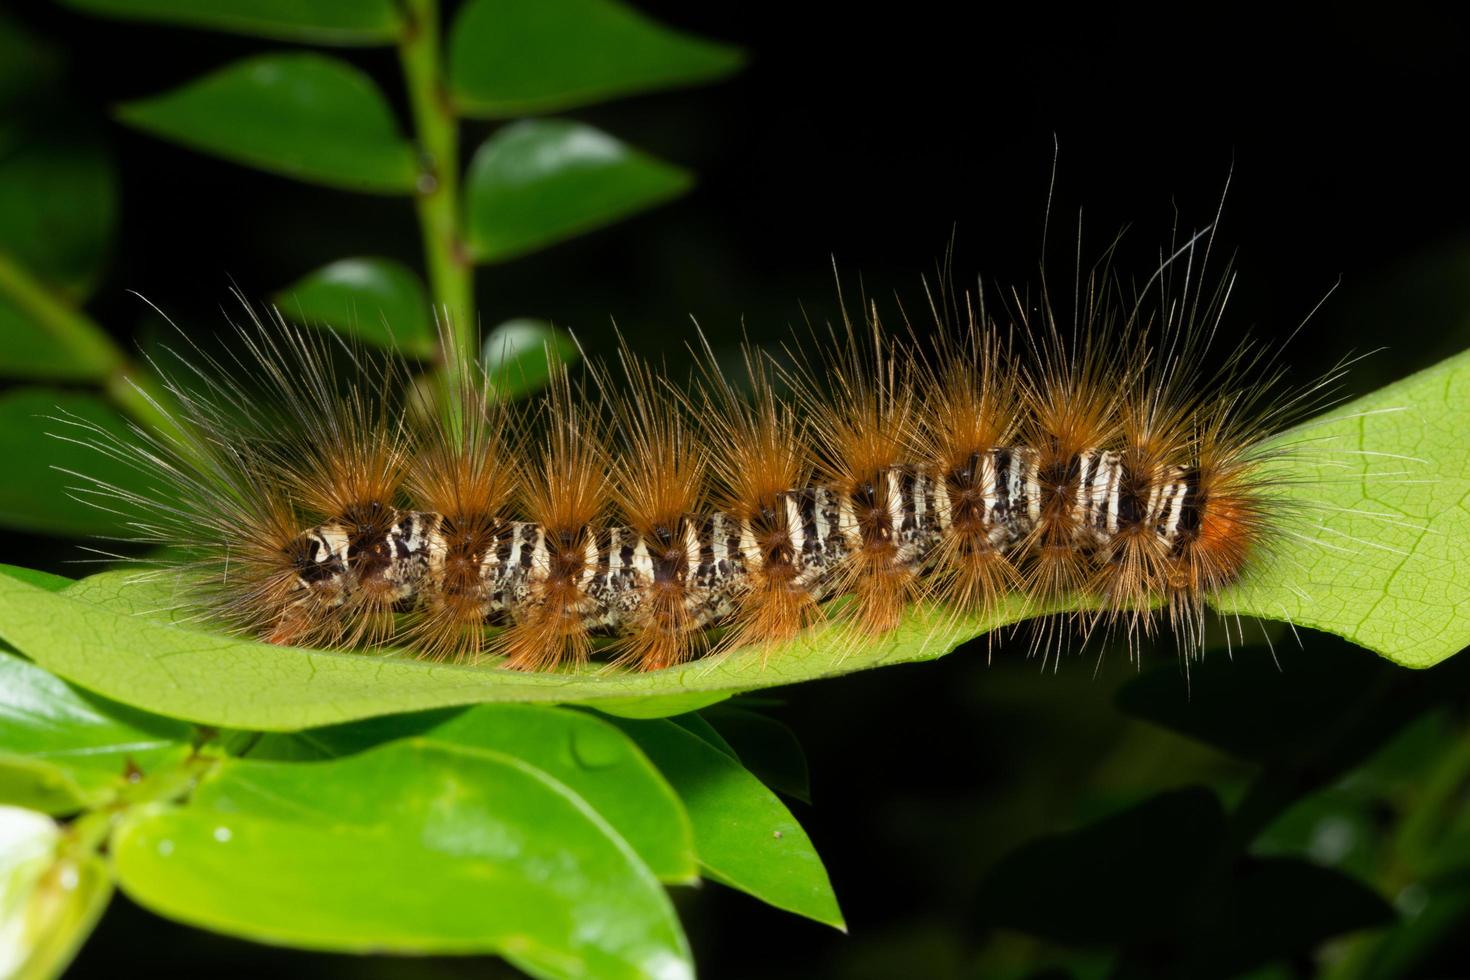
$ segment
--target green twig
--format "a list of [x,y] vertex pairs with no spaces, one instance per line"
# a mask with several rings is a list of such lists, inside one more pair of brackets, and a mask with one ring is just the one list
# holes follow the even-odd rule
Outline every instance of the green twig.
[[417,139],[426,159],[416,203],[424,244],[430,289],[437,315],[446,318],[441,340],[441,362],[445,379],[454,382],[466,356],[474,356],[477,338],[471,265],[463,245],[459,197],[457,120],[448,99],[441,69],[438,0],[405,0],[410,22],[399,48]]
[[152,376],[132,363],[101,326],[83,313],[64,303],[8,255],[0,252],[0,291],[23,313],[65,349],[77,377],[99,381],[114,404],[135,420],[157,432],[173,431],[174,425],[158,405],[165,403],[162,391]]

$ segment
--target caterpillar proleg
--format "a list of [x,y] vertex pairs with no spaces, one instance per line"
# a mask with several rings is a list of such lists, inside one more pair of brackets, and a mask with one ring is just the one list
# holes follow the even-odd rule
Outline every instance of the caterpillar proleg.
[[772,646],[831,616],[863,638],[887,633],[915,603],[974,613],[1020,597],[1037,615],[1068,608],[1086,632],[1099,624],[1134,637],[1166,624],[1188,651],[1199,647],[1207,602],[1271,557],[1293,512],[1280,496],[1282,451],[1264,440],[1329,399],[1332,377],[1290,392],[1272,359],[1244,344],[1208,368],[1231,280],[1203,287],[1207,240],[1198,235],[1168,254],[1132,292],[1103,265],[1077,279],[1071,318],[1060,315],[1047,289],[994,304],[941,288],[926,313],[945,323],[932,342],[888,326],[876,303],[813,338],[814,351],[784,361],[747,348],[742,372],[726,374],[707,343],[694,341],[702,363],[691,389],[674,384],[630,351],[579,376],[558,363],[541,398],[513,406],[494,399],[495,386],[468,370],[451,393],[412,383],[404,363],[356,349],[336,336],[252,313],[237,330],[238,354],[222,357],[191,349],[165,378],[174,430],[120,440],[92,432],[91,443],[155,477],[150,494],[92,485],[80,492],[129,515],[136,540],[166,547],[199,616],[275,643],[355,649],[400,645],[416,654],[530,670],[575,669],[605,647],[613,664],[646,670],[669,668],[711,651]]

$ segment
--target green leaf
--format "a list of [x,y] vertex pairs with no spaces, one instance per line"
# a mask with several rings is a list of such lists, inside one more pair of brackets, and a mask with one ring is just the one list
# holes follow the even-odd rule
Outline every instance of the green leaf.
[[100,917],[111,895],[111,879],[104,862],[93,854],[78,858],[63,851],[61,831],[49,817],[29,810],[0,805],[0,975],[10,980],[49,980],[62,974]]
[[162,915],[245,938],[314,949],[408,953],[497,953],[539,976],[691,976],[688,948],[663,888],[623,840],[577,796],[539,771],[504,754],[409,739],[328,763],[281,763],[221,760],[185,807],[145,809],[128,813],[111,844],[119,884],[131,897]]
[[480,706],[463,711],[439,710],[394,715],[286,734],[270,734],[249,740],[241,753],[251,758],[284,761],[320,761],[360,752],[399,738],[416,737],[466,747],[504,752],[548,775],[578,795],[599,813],[634,849],[661,880],[682,883],[698,878],[691,827],[677,796],[642,753],[618,728],[585,713],[537,706],[506,704]]
[[510,117],[568,108],[639,92],[691,84],[717,78],[738,69],[742,58],[738,49],[671,30],[612,0],[539,0],[534,4],[511,0],[470,0],[458,14],[449,35],[449,75],[456,107],[469,116]]
[[466,180],[467,244],[472,257],[481,262],[502,261],[609,224],[684,193],[693,183],[687,172],[642,153],[592,127],[565,120],[530,120],[503,127],[481,145],[470,164]]
[[311,326],[324,325],[376,347],[396,350],[413,357],[428,358],[437,350],[437,336],[426,291],[417,273],[398,262],[380,258],[351,258],[334,262],[310,274],[276,294],[273,301],[288,317]]
[[529,705],[482,705],[460,714],[425,733],[426,740],[504,753],[540,770],[582,798],[624,838],[661,881],[688,882],[698,878],[692,828],[677,795],[638,748],[615,726],[584,713]]
[[278,39],[341,45],[368,45],[393,43],[404,29],[398,6],[391,0],[61,0],[69,6],[102,16],[160,22]]
[[420,175],[414,147],[402,136],[391,109],[370,77],[344,61],[315,54],[270,54],[242,60],[160,96],[125,104],[117,110],[121,120],[164,139],[241,163],[304,180],[372,193],[413,193]]
[[146,481],[136,470],[89,447],[64,440],[75,429],[64,420],[69,416],[125,437],[129,429],[120,414],[98,396],[52,388],[22,387],[0,393],[0,459],[6,460],[6,477],[0,481],[0,524],[25,531],[66,535],[116,534],[120,529],[120,517],[70,497],[67,490],[82,482],[62,470],[88,473],[88,477],[120,487],[142,490]]
[[187,754],[192,731],[188,724],[151,715],[78,690],[48,672],[12,654],[0,651],[0,801],[56,813],[72,812],[104,803],[123,784],[131,769],[147,773]]
[[1281,491],[1305,516],[1287,547],[1291,557],[1260,568],[1215,604],[1220,611],[1276,619],[1337,634],[1407,667],[1430,667],[1470,645],[1470,432],[1466,425],[1466,406],[1470,404],[1470,350],[1353,402],[1272,442],[1301,450]]
[[805,755],[795,734],[789,727],[764,714],[734,705],[720,705],[700,713],[733,749],[739,759],[770,788],[807,803],[811,802],[808,764]]
[[778,907],[844,930],[845,925],[825,869],[805,832],[778,798],[729,754],[669,720],[641,721],[621,720],[616,723],[639,744],[681,796],[692,822],[700,865],[706,876]]
[[[59,596],[0,576],[0,636],[47,669],[99,693],[161,714],[231,728],[285,731],[392,713],[483,702],[583,703],[647,717],[652,712],[681,713],[730,693],[853,671],[867,666],[936,658],[953,646],[952,636],[980,631],[980,624],[937,613],[912,618],[892,636],[855,646],[837,625],[769,651],[753,649],[664,671],[634,674],[590,671],[575,675],[498,670],[492,665],[460,665],[428,662],[400,655],[303,650],[226,636],[171,622],[178,602],[168,578],[147,579],[130,572],[109,572],[86,578]],[[105,645],[86,639],[107,636]]]
[[[41,122],[23,123],[12,138],[0,139],[0,252],[21,265],[66,302],[77,303],[89,296],[102,271],[110,248],[116,217],[116,180],[109,153],[100,138],[100,129],[62,107],[48,106]],[[79,379],[91,375],[65,361],[17,309],[0,310],[6,343],[0,346],[0,371],[17,375]],[[8,349],[18,340],[18,350]]]
[[483,344],[482,363],[491,387],[496,396],[504,400],[511,400],[532,394],[544,388],[550,378],[552,364],[570,365],[576,363],[581,351],[569,336],[545,321],[522,318],[505,321],[492,331]]

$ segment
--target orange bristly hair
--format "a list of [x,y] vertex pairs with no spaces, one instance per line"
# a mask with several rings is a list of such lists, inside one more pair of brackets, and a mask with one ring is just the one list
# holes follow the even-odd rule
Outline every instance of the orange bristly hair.
[[508,521],[510,505],[520,488],[521,449],[516,436],[518,429],[504,400],[487,398],[487,379],[466,364],[456,391],[447,397],[447,406],[424,405],[413,459],[406,476],[406,486],[416,507],[441,515],[438,532],[443,541],[443,555],[431,556],[429,574],[436,585],[414,617],[407,641],[433,659],[453,658],[476,662],[485,651],[487,611],[492,603],[491,588],[482,574],[483,561],[493,552]]
[[658,380],[648,364],[639,360],[624,346],[619,353],[624,382],[615,388],[603,381],[604,393],[617,392],[612,408],[620,449],[614,464],[613,494],[619,514],[630,529],[640,537],[652,566],[652,575],[626,633],[615,642],[616,662],[649,671],[684,663],[695,655],[701,625],[692,608],[708,600],[689,584],[691,567],[698,563],[698,542],[693,521],[706,505],[703,492],[708,455],[688,423],[689,405]]
[[923,410],[915,441],[914,456],[932,466],[949,503],[950,527],[937,546],[927,594],[961,612],[986,612],[1022,589],[1023,581],[1003,542],[993,541],[996,528],[985,519],[985,494],[991,450],[1012,445],[1020,425],[1020,397],[1017,370],[994,324],[965,297],[965,322],[958,335],[949,330],[938,335],[934,358],[919,362],[919,386]]
[[894,469],[905,462],[917,428],[911,359],[899,355],[885,334],[874,305],[861,334],[844,312],[844,330],[828,330],[831,349],[823,368],[830,383],[828,391],[822,392],[817,369],[807,362],[793,375],[813,422],[819,479],[851,506],[851,525],[844,528],[851,549],[836,572],[837,592],[853,594],[851,623],[858,638],[878,635],[895,627],[904,609],[920,597],[920,584],[914,564],[903,561],[893,533],[902,504],[891,482]]
[[743,561],[748,577],[744,590],[737,596],[729,625],[718,646],[721,650],[759,644],[765,651],[822,620],[823,610],[810,590],[796,581],[797,569],[793,563],[794,545],[783,495],[810,482],[812,474],[809,432],[788,403],[777,397],[770,361],[747,346],[742,351],[748,393],[740,393],[717,368],[714,352],[705,343],[702,416],[705,443],[720,450],[711,454],[711,470],[716,484],[713,506],[748,527],[751,539]]
[[[409,458],[401,363],[392,358],[372,359],[367,352],[330,335],[288,327],[273,333],[256,321],[256,329],[238,331],[254,357],[265,388],[264,399],[251,414],[265,420],[280,415],[275,433],[253,444],[260,457],[256,471],[278,478],[304,517],[335,522],[352,545],[349,573],[355,585],[342,607],[315,612],[297,607],[271,635],[310,636],[313,642],[330,641],[328,645],[381,645],[393,635],[394,586],[390,578],[379,574],[390,562],[380,543],[393,522]],[[370,541],[375,545],[358,549],[355,543]],[[310,625],[294,623],[303,619],[321,620]],[[346,376],[339,373],[337,361],[342,360]]]
[[1020,433],[1019,443],[1035,452],[1040,515],[1024,549],[1029,557],[1025,570],[1028,597],[1044,610],[1090,584],[1092,558],[1077,542],[1080,523],[1074,506],[1081,477],[1073,463],[1081,453],[1115,444],[1118,428],[1118,407],[1130,380],[1130,367],[1118,332],[1109,321],[1094,276],[1088,280],[1082,324],[1074,323],[1069,337],[1064,338],[1049,299],[1043,295],[1039,318],[1019,302],[1021,326],[1029,334],[1034,368],[1022,376],[1022,397],[1026,422]]
[[521,509],[528,520],[540,525],[546,544],[546,567],[533,569],[530,603],[495,640],[494,652],[507,656],[505,666],[528,671],[586,663],[591,651],[591,638],[585,616],[593,602],[585,591],[596,564],[595,532],[608,496],[610,467],[605,416],[583,390],[574,390],[564,365],[555,364],[540,415],[540,438],[533,446],[522,489]]

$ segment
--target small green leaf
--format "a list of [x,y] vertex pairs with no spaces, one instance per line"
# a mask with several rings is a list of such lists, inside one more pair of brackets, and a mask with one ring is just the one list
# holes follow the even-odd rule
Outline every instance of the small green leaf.
[[59,827],[42,813],[0,805],[0,975],[10,980],[50,980],[61,975],[100,917],[111,895],[111,880],[104,862],[93,854],[78,858],[64,852]]
[[186,754],[192,731],[188,724],[152,715],[78,690],[38,666],[0,650],[0,800],[60,814],[104,803],[123,782],[131,767],[146,773]]
[[409,739],[328,763],[278,763],[222,759],[185,806],[129,812],[111,843],[118,883],[130,896],[163,916],[245,938],[312,949],[409,953],[497,953],[540,976],[691,976],[690,954],[665,892],[635,854],[579,797],[538,771],[504,754]]
[[120,487],[142,490],[146,480],[135,470],[91,448],[57,438],[72,434],[74,428],[62,420],[71,416],[125,437],[128,425],[113,408],[96,395],[50,388],[22,387],[0,393],[0,459],[7,460],[5,480],[0,480],[0,524],[27,531],[65,535],[116,534],[120,529],[120,517],[70,497],[67,490],[82,482],[61,470],[72,470]]
[[208,153],[288,176],[367,193],[413,193],[420,175],[415,150],[402,135],[387,102],[370,77],[344,61],[316,54],[269,54],[240,61],[162,95],[122,105],[117,112],[121,120],[160,137]]
[[334,262],[310,274],[276,294],[273,301],[288,317],[311,326],[324,325],[379,348],[398,350],[412,357],[428,358],[437,350],[437,337],[425,288],[417,273],[398,262],[380,258],[351,258]]
[[449,36],[449,74],[456,106],[468,116],[511,117],[583,105],[634,93],[697,83],[721,77],[740,67],[739,49],[671,30],[612,0],[538,0],[534,4],[507,0],[469,0],[455,20]]
[[[15,138],[0,141],[0,253],[15,261],[66,302],[77,303],[89,296],[102,271],[111,245],[116,216],[116,180],[109,152],[101,141],[99,129],[64,109],[52,106],[44,121],[23,125]],[[17,309],[0,311],[0,323],[6,342],[0,345],[0,370],[16,375],[65,378],[84,376],[51,351],[44,339],[28,336],[39,329],[22,323],[24,316]],[[19,350],[11,352],[13,330],[20,324]]]
[[807,803],[811,802],[807,760],[795,733],[787,726],[761,713],[734,705],[720,705],[700,713],[733,749],[739,759],[765,784],[775,790]]
[[543,321],[523,318],[506,321],[492,331],[483,344],[482,363],[492,390],[502,400],[511,400],[532,394],[544,388],[550,378],[552,364],[570,365],[576,363],[581,351],[568,335]]
[[777,907],[844,930],[845,925],[825,869],[805,832],[778,798],[731,756],[673,722],[620,720],[616,723],[639,744],[682,797],[694,827],[695,845],[705,876],[745,892]]
[[484,262],[502,261],[606,225],[680,195],[692,185],[688,172],[642,153],[592,127],[565,120],[528,120],[501,128],[481,145],[470,165],[466,179],[468,247],[473,259]]
[[368,45],[393,43],[402,33],[403,25],[398,6],[391,0],[62,0],[69,6],[102,16],[159,22],[288,40],[337,45]]

